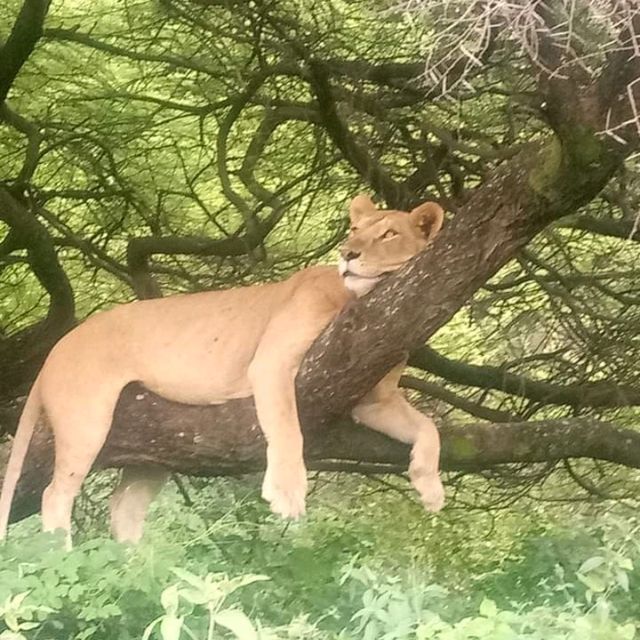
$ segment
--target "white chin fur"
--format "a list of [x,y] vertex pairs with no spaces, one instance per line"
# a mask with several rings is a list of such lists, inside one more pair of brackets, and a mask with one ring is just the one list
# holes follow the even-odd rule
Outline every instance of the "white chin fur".
[[373,289],[378,282],[380,278],[363,278],[353,275],[349,275],[343,278],[345,287],[359,297],[364,295]]

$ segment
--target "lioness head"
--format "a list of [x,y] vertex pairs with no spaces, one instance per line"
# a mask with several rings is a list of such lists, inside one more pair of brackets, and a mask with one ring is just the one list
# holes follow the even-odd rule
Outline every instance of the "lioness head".
[[415,208],[409,213],[395,210],[378,210],[368,196],[359,195],[351,201],[350,212],[351,227],[349,236],[340,249],[339,271],[347,288],[359,296],[368,292],[386,275],[395,271],[428,245],[441,228],[444,217],[443,209],[436,202],[426,202]]

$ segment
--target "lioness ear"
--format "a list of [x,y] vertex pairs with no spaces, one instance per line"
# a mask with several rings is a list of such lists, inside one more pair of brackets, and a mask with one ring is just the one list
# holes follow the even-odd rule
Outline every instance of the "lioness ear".
[[412,210],[409,215],[411,220],[420,230],[427,241],[431,241],[440,230],[444,220],[444,212],[441,206],[434,202],[429,201],[420,205]]
[[369,196],[362,194],[360,194],[351,200],[349,212],[350,220],[355,225],[360,218],[377,210],[375,205]]

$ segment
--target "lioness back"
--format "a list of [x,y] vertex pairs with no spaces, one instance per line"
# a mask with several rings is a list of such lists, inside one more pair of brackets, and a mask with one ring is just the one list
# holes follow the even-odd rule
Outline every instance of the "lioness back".
[[40,375],[44,397],[50,397],[51,393],[73,394],[80,380],[92,379],[109,386],[123,386],[132,381],[140,381],[149,389],[171,400],[195,404],[215,404],[229,399],[250,396],[251,392],[247,370],[263,333],[273,315],[282,311],[299,288],[311,288],[335,307],[337,314],[349,296],[335,267],[320,266],[306,269],[283,281],[217,291],[177,295],[165,298],[131,302],[91,316],[57,343],[47,359]]

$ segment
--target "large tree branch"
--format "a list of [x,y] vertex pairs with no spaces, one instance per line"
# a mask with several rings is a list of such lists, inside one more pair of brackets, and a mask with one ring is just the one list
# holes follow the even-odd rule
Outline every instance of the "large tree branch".
[[0,341],[0,361],[2,365],[0,372],[0,398],[32,380],[46,353],[60,336],[72,326],[75,320],[74,296],[67,276],[59,262],[53,241],[47,230],[23,202],[19,201],[7,188],[0,186],[0,220],[9,226],[10,232],[5,241],[7,249],[12,251],[21,248],[26,248],[30,267],[50,298],[48,313],[43,322],[22,332]]
[[409,360],[410,365],[439,376],[452,383],[484,389],[500,391],[511,395],[546,404],[565,405],[577,408],[589,407],[596,408],[631,406],[640,405],[640,389],[606,381],[564,385],[535,380],[506,370],[500,367],[485,365],[474,365],[447,358],[429,347],[423,347],[413,352]]
[[[156,396],[136,385],[130,385],[124,392],[116,412],[113,428],[99,459],[100,468],[142,463],[163,466],[176,472],[205,476],[234,475],[262,470],[265,463],[265,446],[251,402],[233,401],[219,407],[198,407],[177,405]],[[442,468],[450,470],[477,471],[505,463],[531,463],[583,457],[609,461],[640,469],[640,433],[588,418],[530,423],[472,424],[442,428]],[[407,446],[346,420],[337,420],[328,425],[307,424],[305,428],[305,456],[309,468],[363,472],[401,472],[406,470],[410,453]],[[50,476],[53,455],[51,435],[47,428],[39,427],[34,436],[14,505],[13,519],[19,519],[39,509],[40,495]],[[9,448],[7,443],[0,450],[0,469],[4,468]],[[239,420],[235,428],[231,423]]]
[[51,0],[25,0],[9,36],[4,44],[0,49],[0,105],[4,102],[15,79],[34,49],[43,32],[43,25]]

